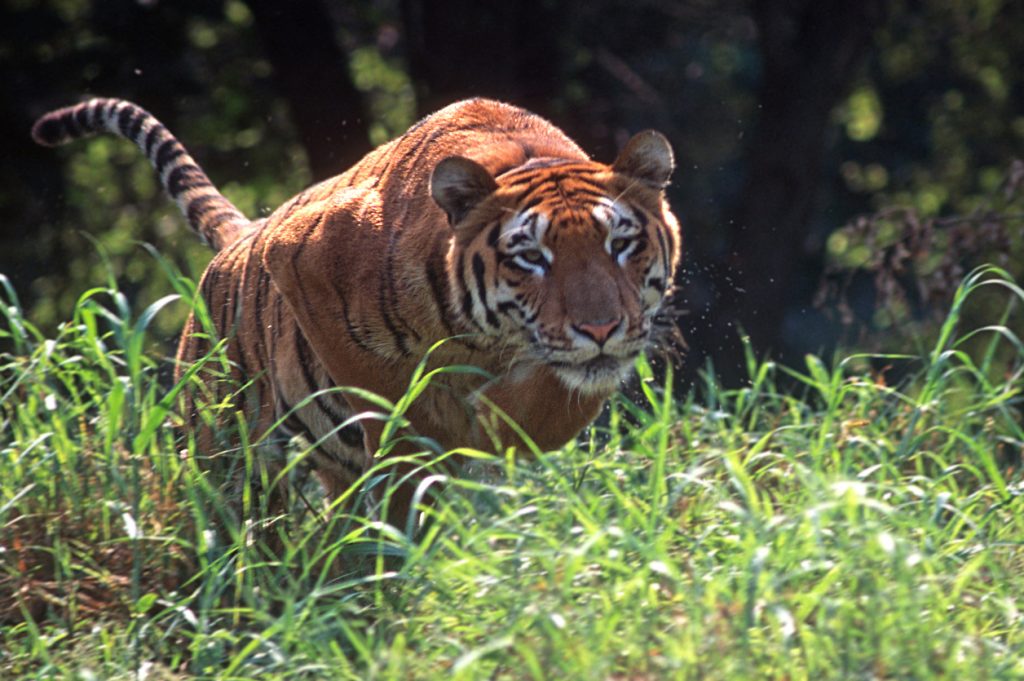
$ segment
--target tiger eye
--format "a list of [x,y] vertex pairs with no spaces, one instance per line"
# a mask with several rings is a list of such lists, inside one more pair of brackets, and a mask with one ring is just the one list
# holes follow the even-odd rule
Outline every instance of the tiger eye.
[[541,264],[546,263],[546,259],[542,251],[535,249],[520,252],[518,255],[531,264]]
[[626,249],[630,243],[630,239],[623,237],[613,238],[610,244],[612,254],[617,255]]

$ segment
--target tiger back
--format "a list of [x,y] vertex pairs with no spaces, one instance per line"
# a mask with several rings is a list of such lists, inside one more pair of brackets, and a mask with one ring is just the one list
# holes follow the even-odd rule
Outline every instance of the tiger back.
[[[408,410],[409,432],[447,449],[466,446],[495,451],[508,444],[525,449],[520,432],[542,450],[561,446],[592,421],[650,339],[655,315],[672,284],[681,249],[680,228],[663,195],[674,165],[666,138],[650,130],[632,137],[611,166],[592,161],[563,132],[539,117],[505,103],[476,99],[456,103],[420,121],[402,136],[376,149],[345,173],[303,191],[259,223],[244,223],[233,213],[188,155],[156,158],[148,139],[157,123],[150,117],[139,123],[118,104],[95,124],[75,106],[42,119],[36,128],[71,119],[80,130],[108,129],[135,140],[150,156],[166,188],[198,232],[220,249],[202,276],[200,292],[217,336],[225,338],[234,381],[209,380],[204,401],[232,400],[250,416],[254,436],[264,435],[279,421],[283,437],[298,433],[314,444],[313,464],[329,496],[340,496],[370,466],[381,444],[383,421],[355,416],[378,410],[374,404],[337,386],[353,386],[396,401],[405,393],[414,370],[429,352],[431,367],[458,365],[477,367],[479,372],[439,373]],[[179,374],[210,351],[213,341],[193,314],[178,346]],[[186,415],[199,435],[199,450],[214,447],[217,423],[198,423],[203,412],[192,403]],[[391,501],[395,517],[407,512],[415,483],[406,483]],[[191,169],[174,186],[167,186],[175,160]],[[406,439],[389,450],[392,456],[423,446]],[[232,398],[239,382],[250,385],[244,396]],[[412,464],[397,466],[400,473],[413,475]]]

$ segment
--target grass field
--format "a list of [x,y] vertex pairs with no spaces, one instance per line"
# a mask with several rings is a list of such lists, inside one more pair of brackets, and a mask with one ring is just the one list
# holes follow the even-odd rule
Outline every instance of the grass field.
[[[224,498],[189,456],[171,424],[176,418],[169,359],[153,354],[147,328],[170,298],[136,314],[107,287],[87,292],[55,339],[42,338],[22,315],[11,290],[5,291],[6,339],[14,351],[0,361],[0,679],[98,679],[1003,679],[1024,678],[1024,431],[1021,424],[1024,347],[1005,325],[1009,315],[1020,315],[1024,292],[992,268],[973,273],[963,284],[940,336],[916,356],[808,358],[804,367],[788,368],[748,358],[749,385],[725,391],[710,381],[678,400],[658,386],[643,363],[635,399],[616,398],[606,421],[576,444],[525,463],[476,453],[465,477],[448,483],[418,537],[364,518],[324,514],[314,489],[302,487],[301,444],[292,451],[294,485],[308,491],[294,512],[259,530],[225,520]],[[1007,310],[987,329],[960,329],[960,312],[982,286],[1003,289]],[[909,377],[889,385],[884,365],[896,366]],[[367,476],[367,486],[382,485],[383,463]],[[246,447],[238,457],[255,476],[259,471]],[[262,539],[270,535],[284,547],[271,553]],[[189,283],[175,279],[180,294],[190,296]],[[244,501],[258,515],[260,498]]]

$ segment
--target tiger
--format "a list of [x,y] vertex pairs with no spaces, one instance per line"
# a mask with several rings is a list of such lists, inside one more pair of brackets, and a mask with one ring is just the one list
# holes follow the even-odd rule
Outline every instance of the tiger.
[[[233,382],[209,377],[206,397],[213,403],[227,399],[248,415],[253,441],[300,436],[315,444],[309,459],[329,500],[345,494],[381,456],[396,457],[422,450],[425,441],[445,452],[467,447],[491,452],[555,450],[574,438],[595,419],[651,339],[656,317],[671,291],[682,248],[681,228],[665,196],[676,161],[664,135],[649,129],[630,138],[610,165],[591,160],[565,133],[544,118],[510,104],[478,97],[454,103],[418,121],[402,135],[376,148],[344,173],[305,189],[262,220],[250,220],[223,196],[177,138],[147,110],[123,99],[98,98],[42,115],[31,131],[36,142],[49,147],[106,131],[131,140],[151,162],[163,189],[214,254],[199,282],[197,291],[212,320],[213,334],[191,313],[180,336],[175,376],[178,381],[223,338]],[[382,443],[387,421],[365,415],[380,411],[368,392],[396,403],[409,389],[411,378],[427,357],[429,367],[475,367],[475,371],[440,371],[406,410],[404,436]],[[419,480],[415,462],[394,466],[403,481],[390,496],[388,518],[406,518]],[[212,447],[217,424],[205,418],[193,399],[183,410],[185,428],[197,433],[197,451]],[[242,383],[248,386],[241,397],[229,392]]]

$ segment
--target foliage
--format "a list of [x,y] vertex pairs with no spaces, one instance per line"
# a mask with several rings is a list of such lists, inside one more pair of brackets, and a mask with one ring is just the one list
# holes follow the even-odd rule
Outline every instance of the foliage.
[[[849,216],[826,226],[825,286],[839,289],[837,313],[856,344],[884,348],[904,347],[914,334],[929,335],[940,320],[961,277],[983,262],[997,262],[1018,278],[1024,275],[1024,195],[1021,190],[1024,120],[1021,114],[1023,93],[1014,74],[1024,57],[1021,41],[1009,39],[1024,16],[1021,5],[1003,0],[926,1],[890,3],[889,21],[875,33],[875,48],[865,70],[844,105],[834,113],[845,134],[836,149],[838,170],[830,213]],[[993,306],[977,307],[991,320]]]
[[[816,304],[836,310],[858,346],[880,351],[904,346],[915,338],[934,336],[965,272],[986,262],[995,262],[1017,276],[1024,274],[1020,264],[1024,261],[1024,161],[1015,160],[997,192],[967,215],[944,217],[929,216],[912,207],[889,207],[859,218],[832,234],[828,241],[830,256]],[[981,293],[979,302],[965,312],[967,325],[977,325],[998,315],[1002,298]],[[870,277],[874,295],[870,306],[865,305],[863,279]],[[1015,318],[1004,320],[1021,336],[1024,324]]]
[[[7,10],[7,26],[23,28],[12,33],[13,50],[21,61],[14,68],[48,89],[32,92],[34,108],[11,134],[27,145],[31,118],[52,107],[67,105],[91,95],[124,97],[136,101],[156,115],[182,140],[226,196],[250,217],[262,217],[311,182],[304,151],[296,140],[285,102],[274,91],[271,65],[261,53],[249,8],[239,0],[216,3],[192,0],[175,3],[69,1],[29,3]],[[158,243],[162,253],[195,277],[211,258],[161,191],[150,165],[129,141],[101,136],[58,149],[32,149],[31,162],[46,157],[55,176],[41,181],[37,167],[12,154],[5,162],[27,167],[9,168],[0,191],[0,209],[9,217],[19,206],[35,206],[7,224],[1,271],[16,280],[32,319],[49,334],[70,311],[80,293],[106,278],[106,266],[116,271],[118,287],[130,300],[155,298],[167,292],[166,282],[152,275],[152,261],[137,243]],[[172,314],[158,317],[156,335],[169,350],[184,318]],[[0,53],[2,67],[16,56]],[[105,263],[95,256],[101,250]]]
[[[922,355],[883,358],[915,366],[912,378],[893,386],[869,368],[874,357],[857,355],[831,365],[810,355],[802,371],[747,357],[748,383],[743,389],[723,390],[708,375],[705,387],[679,401],[653,383],[647,365],[640,362],[638,399],[616,398],[605,423],[578,443],[528,462],[470,452],[470,474],[454,481],[439,467],[433,482],[446,486],[416,538],[363,516],[360,505],[326,516],[316,502],[259,528],[231,522],[216,482],[178,452],[172,395],[159,379],[167,362],[146,351],[154,321],[172,301],[158,300],[136,317],[115,287],[99,287],[81,295],[73,316],[52,338],[37,332],[6,287],[5,332],[15,349],[0,365],[0,617],[0,674],[5,678],[208,678],[313,679],[507,678],[632,679],[1018,678],[1024,674],[1024,554],[1022,388],[1024,345],[1000,320],[981,330],[962,326],[963,313],[980,290],[1003,290],[1003,302],[1024,300],[1024,293],[998,269],[973,271],[958,290],[934,347]],[[1013,351],[1010,372],[993,376],[989,360],[1003,346]],[[806,387],[802,394],[782,393],[775,383],[784,376]],[[171,285],[188,301],[191,282],[171,274]],[[366,486],[381,489],[384,463],[365,477]],[[253,472],[252,446],[237,454]],[[980,355],[964,351],[977,338],[985,339]]]

